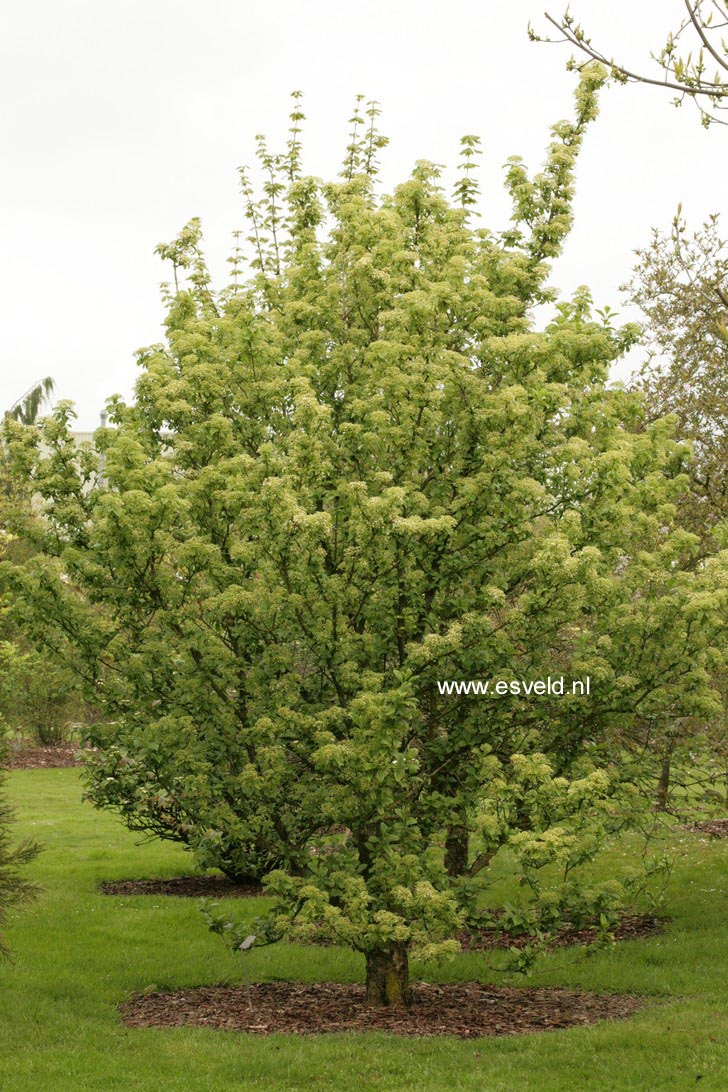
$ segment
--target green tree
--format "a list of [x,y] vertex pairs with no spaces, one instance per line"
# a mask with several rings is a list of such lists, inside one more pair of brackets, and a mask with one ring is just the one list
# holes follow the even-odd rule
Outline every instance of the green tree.
[[[206,267],[196,220],[159,252],[173,264],[174,286],[167,289],[166,342],[143,352],[134,405],[113,400],[109,427],[92,446],[77,451],[69,436],[70,407],[62,404],[40,432],[5,423],[15,464],[47,503],[40,555],[12,573],[17,617],[61,656],[75,656],[105,716],[89,737],[99,749],[86,774],[92,800],[119,809],[129,825],[183,841],[231,875],[266,872],[276,909],[258,928],[259,940],[327,934],[364,953],[368,998],[375,1004],[407,1001],[410,952],[432,956],[457,949],[456,930],[478,918],[479,894],[493,879],[493,858],[503,850],[523,880],[524,906],[509,916],[542,930],[583,912],[609,913],[625,892],[618,882],[586,887],[579,876],[605,838],[628,820],[636,801],[615,737],[635,716],[714,709],[707,667],[719,657],[725,598],[725,557],[690,572],[696,537],[672,526],[686,454],[663,421],[641,430],[637,398],[607,385],[609,367],[636,335],[593,312],[587,290],[557,304],[545,330],[535,327],[534,307],[556,299],[545,279],[571,225],[574,164],[605,73],[585,71],[576,95],[576,120],[556,125],[545,166],[533,179],[515,158],[505,173],[514,208],[513,225],[500,236],[475,225],[474,138],[465,138],[455,201],[447,200],[439,168],[423,160],[391,195],[377,191],[377,107],[358,104],[342,176],[328,185],[301,173],[298,99],[286,154],[258,150],[265,177],[260,198],[242,174],[253,261],[249,273],[237,248],[230,287],[216,292]],[[446,680],[538,681],[549,676],[567,679],[565,696],[536,692],[477,699],[445,693]],[[590,697],[570,685],[589,676]],[[238,937],[213,915],[211,925]]]
[[[690,487],[679,500],[678,521],[701,540],[695,566],[718,549],[725,536],[728,513],[728,246],[720,233],[718,216],[712,216],[696,231],[689,236],[680,209],[669,233],[654,231],[650,245],[638,251],[638,261],[627,289],[629,301],[641,308],[647,357],[633,384],[644,395],[647,420],[674,414],[677,436],[691,444],[692,457],[687,467]],[[689,783],[691,801],[700,786],[713,793],[716,778],[709,766],[694,761],[701,735],[705,736],[703,753],[726,757],[726,698],[728,683],[722,673],[715,682],[723,697],[723,711],[704,725],[668,721],[659,726],[644,725],[651,748],[659,758],[658,804],[667,809],[677,768],[678,780]]]
[[[28,737],[34,737],[43,745],[52,745],[67,737],[69,723],[83,717],[86,712],[80,702],[74,671],[66,665],[52,662],[48,655],[32,647],[9,619],[0,599],[0,655],[3,661],[0,676],[0,717],[11,729]],[[11,474],[7,452],[4,445],[0,451],[0,534],[6,525],[23,523],[27,526],[35,517],[28,483]],[[54,389],[54,381],[48,377],[34,384],[6,413],[7,418],[25,425],[35,424]],[[26,536],[10,536],[4,535],[1,554],[17,562],[27,558],[32,551],[31,540]]]
[[577,69],[585,64],[601,63],[616,81],[623,84],[638,83],[661,87],[673,93],[675,106],[687,100],[697,106],[703,126],[707,127],[714,123],[727,124],[725,113],[728,108],[728,46],[725,32],[728,25],[728,5],[722,0],[684,0],[685,15],[676,28],[668,32],[663,45],[651,58],[663,75],[638,72],[609,57],[596,45],[568,8],[559,19],[546,12],[546,20],[562,35],[558,40],[538,34],[529,25],[529,35],[532,41],[545,42],[557,41],[574,46],[583,55],[581,65],[572,57],[568,67]]

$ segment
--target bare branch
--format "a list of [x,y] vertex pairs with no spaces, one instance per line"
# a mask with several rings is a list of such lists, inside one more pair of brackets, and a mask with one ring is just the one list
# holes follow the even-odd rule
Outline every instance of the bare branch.
[[[604,65],[617,82],[642,84],[668,89],[676,93],[675,105],[680,105],[687,97],[697,105],[704,127],[713,123],[728,124],[720,115],[728,111],[728,78],[721,74],[728,71],[728,45],[715,35],[728,24],[728,6],[715,0],[711,5],[713,10],[707,12],[703,0],[684,0],[687,14],[678,28],[669,34],[661,51],[650,55],[663,71],[663,77],[659,78],[626,66],[596,47],[568,10],[559,19],[545,11],[545,20],[562,35],[558,38],[540,36],[529,26],[529,35],[532,41],[553,44],[568,43],[590,60]],[[688,31],[697,37],[696,48],[691,50],[686,41],[686,54],[678,53],[677,42],[682,43]],[[718,67],[713,79],[706,76],[706,56],[712,57]],[[572,56],[568,67],[581,69]],[[720,18],[719,22],[712,22],[715,11]]]

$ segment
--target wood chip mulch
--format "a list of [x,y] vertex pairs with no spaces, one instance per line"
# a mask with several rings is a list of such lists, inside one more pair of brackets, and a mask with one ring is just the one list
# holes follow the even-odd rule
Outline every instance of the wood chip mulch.
[[728,837],[728,818],[723,818],[694,822],[687,825],[687,829],[695,833],[704,833],[716,838],[724,838]]
[[[661,934],[664,930],[667,919],[656,916],[644,914],[624,914],[614,929],[613,936],[616,941],[639,939]],[[495,932],[484,932],[477,934],[461,931],[457,937],[463,950],[470,951],[496,949],[525,948],[531,939],[528,935],[512,935]],[[559,948],[574,945],[585,945],[593,943],[598,938],[598,929],[594,927],[577,928],[573,926],[565,926],[549,944],[549,948]]]
[[126,880],[100,883],[99,888],[102,893],[109,895],[123,896],[146,895],[166,895],[186,897],[213,898],[238,897],[242,898],[260,896],[262,889],[260,882],[255,880],[236,883],[224,876],[188,876],[165,879]]
[[421,983],[412,986],[412,1005],[407,1009],[368,1007],[363,985],[333,983],[307,984],[288,982],[271,982],[251,985],[251,1010],[246,986],[190,988],[166,993],[136,994],[120,1007],[125,1025],[133,1027],[160,1027],[183,1026],[210,1027],[262,1035],[278,1033],[305,1035],[327,1033],[384,1031],[404,1036],[449,1035],[464,1039],[486,1036],[525,1034],[587,1025],[597,1021],[629,1017],[642,1007],[646,999],[631,995],[600,995],[562,988],[504,988],[478,983],[436,985]]
[[26,741],[19,744],[11,743],[3,765],[9,769],[67,768],[76,766],[79,747],[75,744],[52,746],[40,746]]

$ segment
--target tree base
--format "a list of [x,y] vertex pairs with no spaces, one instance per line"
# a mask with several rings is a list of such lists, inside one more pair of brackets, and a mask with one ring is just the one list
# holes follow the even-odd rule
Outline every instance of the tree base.
[[366,1000],[369,1005],[378,1006],[406,1006],[410,1003],[408,947],[405,943],[392,942],[384,947],[366,953]]

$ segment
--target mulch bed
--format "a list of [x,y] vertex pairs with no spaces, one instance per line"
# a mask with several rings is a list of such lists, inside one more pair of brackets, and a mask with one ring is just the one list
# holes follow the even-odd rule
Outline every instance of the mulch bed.
[[62,768],[75,767],[78,763],[76,757],[79,751],[78,745],[70,744],[51,746],[41,746],[29,741],[10,741],[6,759],[3,764],[8,769]]
[[137,994],[120,1007],[125,1025],[133,1027],[160,1027],[183,1026],[210,1027],[262,1035],[281,1033],[305,1035],[326,1033],[383,1031],[405,1036],[447,1035],[465,1039],[487,1036],[525,1034],[587,1025],[599,1020],[612,1020],[631,1016],[645,1004],[644,999],[633,995],[600,995],[560,988],[502,988],[480,983],[436,985],[420,983],[412,987],[412,1006],[406,1009],[374,1008],[366,1005],[364,986],[338,983],[304,984],[288,982],[268,982],[250,986],[251,1010],[246,986],[190,988],[166,993]]
[[207,898],[242,897],[242,898],[262,895],[261,883],[255,880],[240,883],[236,883],[224,876],[212,876],[189,876],[166,879],[148,879],[107,882],[100,884],[101,892],[108,895],[126,896],[141,895],[164,895]]
[[716,838],[724,838],[728,837],[728,818],[717,819],[694,822],[687,825],[687,829],[695,833],[704,833]]
[[[523,948],[533,939],[528,935],[515,935],[493,932],[474,934],[463,931],[457,937],[464,951],[473,951],[494,949]],[[616,941],[640,939],[660,934],[664,931],[666,919],[646,914],[625,914],[615,928],[613,935]],[[565,926],[549,944],[549,948],[559,948],[574,945],[586,945],[592,943],[597,939],[599,931],[596,927],[577,928],[573,926]]]

